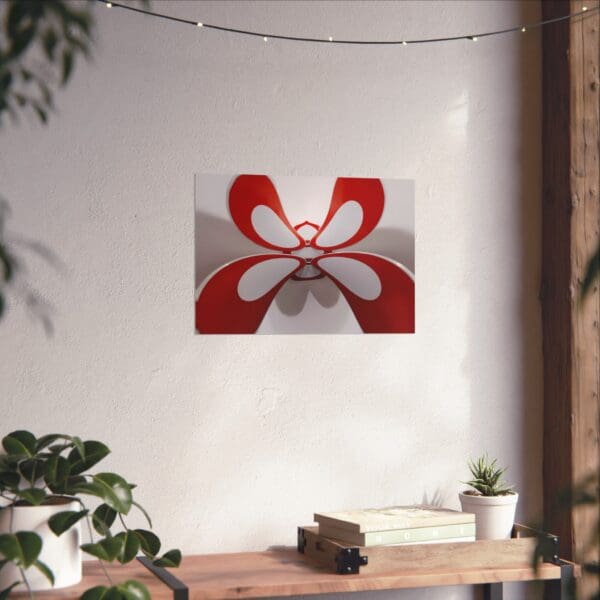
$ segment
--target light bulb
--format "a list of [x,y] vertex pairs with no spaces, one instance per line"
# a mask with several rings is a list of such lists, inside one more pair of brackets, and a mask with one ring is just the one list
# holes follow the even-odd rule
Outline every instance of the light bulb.
[[583,6],[582,9],[583,13],[584,12],[588,10],[588,7],[587,6]]
[[197,25],[199,27],[203,27],[203,23],[202,22],[198,22]]
[[406,43],[408,42],[404,41],[403,40],[402,45],[406,46],[408,44]]
[[111,2],[107,2],[106,5],[107,8],[111,8],[112,7],[112,3]]
[[268,37],[266,36],[263,37],[264,42],[267,42],[268,41]]
[[330,37],[328,38],[331,43],[333,41],[333,37],[332,36],[328,36]]
[[472,35],[471,40],[475,42],[478,41],[478,37],[477,36],[473,36]]
[[524,32],[526,32],[526,27],[522,27],[521,31]]

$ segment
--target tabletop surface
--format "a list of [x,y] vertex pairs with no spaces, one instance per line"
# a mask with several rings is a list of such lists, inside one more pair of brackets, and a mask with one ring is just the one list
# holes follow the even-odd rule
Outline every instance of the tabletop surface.
[[[338,575],[316,565],[307,557],[291,548],[276,548],[260,552],[197,555],[184,557],[180,568],[168,570],[189,588],[189,600],[237,598],[250,598],[343,592],[474,584],[560,578],[560,567],[546,563],[542,564],[537,574],[526,564],[499,568],[455,569],[402,569],[402,565],[390,572],[370,574],[365,567],[359,575]],[[138,579],[150,589],[153,600],[161,600],[173,597],[173,592],[138,562],[134,562],[127,565],[108,565],[108,572],[115,583],[130,579]],[[84,566],[84,579],[76,586],[59,590],[36,593],[36,598],[77,599],[83,591],[97,585],[107,585],[107,581],[98,561],[85,561]]]

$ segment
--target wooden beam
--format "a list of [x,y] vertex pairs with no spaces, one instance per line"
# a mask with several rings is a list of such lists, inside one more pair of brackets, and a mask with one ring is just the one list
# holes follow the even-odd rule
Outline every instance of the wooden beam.
[[[585,302],[580,302],[580,287],[587,263],[600,243],[600,139],[599,116],[600,16],[596,11],[566,22],[545,26],[543,34],[543,254],[541,298],[542,302],[544,368],[544,502],[547,525],[561,538],[561,555],[577,561],[583,561],[585,547],[597,529],[600,508],[596,505],[585,510],[557,510],[556,503],[559,492],[578,483],[585,476],[600,471],[600,333],[600,300],[597,281]],[[543,18],[547,19],[599,6],[597,0],[547,0],[542,2]],[[587,559],[599,560],[597,548]]]

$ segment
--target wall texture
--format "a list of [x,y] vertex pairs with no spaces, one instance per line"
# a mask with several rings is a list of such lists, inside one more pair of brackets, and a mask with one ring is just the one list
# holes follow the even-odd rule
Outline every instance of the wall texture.
[[[0,326],[1,430],[27,427],[38,433],[60,430],[106,441],[113,451],[106,468],[122,472],[139,485],[139,500],[148,508],[166,544],[191,552],[233,551],[293,543],[297,524],[310,522],[313,510],[438,499],[455,508],[467,457],[486,450],[506,464],[522,496],[518,514],[524,521],[541,513],[541,374],[538,290],[540,209],[540,32],[440,45],[372,48],[268,42],[157,21],[98,6],[97,49],[92,63],[78,66],[73,82],[57,99],[58,111],[47,128],[33,122],[2,129],[0,141],[0,193],[13,204],[12,232],[49,245],[64,266],[54,267],[31,255],[27,279],[53,307],[54,335],[49,338],[17,297]],[[416,180],[417,335],[411,336],[310,336],[204,337],[193,335],[193,174],[197,172],[372,176]],[[154,9],[203,21],[276,32],[368,38],[420,37],[470,33],[515,25],[539,17],[537,2],[156,2]],[[400,598],[464,598],[466,590],[399,593]]]

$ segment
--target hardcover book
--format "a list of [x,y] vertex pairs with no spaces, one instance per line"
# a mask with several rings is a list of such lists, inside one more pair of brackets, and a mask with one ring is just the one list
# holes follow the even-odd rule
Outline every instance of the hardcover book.
[[475,523],[475,515],[445,508],[425,505],[412,505],[410,506],[397,506],[373,509],[365,509],[319,513],[314,513],[314,519],[320,525],[329,525],[357,533],[364,533],[403,529],[409,529],[421,527],[438,527],[444,525]]
[[424,527],[378,531],[363,533],[353,532],[324,523],[319,525],[319,535],[362,546],[392,545],[410,543],[418,543],[440,541],[457,541],[456,538],[475,538],[475,523],[444,525],[437,527]]

